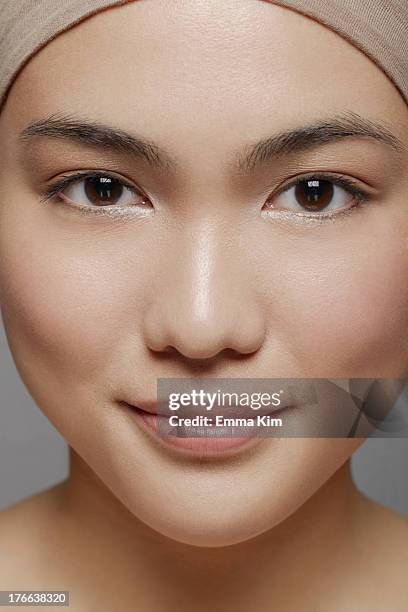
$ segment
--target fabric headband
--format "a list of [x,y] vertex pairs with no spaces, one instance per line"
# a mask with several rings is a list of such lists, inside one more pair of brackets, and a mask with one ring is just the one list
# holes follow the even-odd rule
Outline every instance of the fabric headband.
[[[362,51],[384,71],[396,86],[408,105],[408,0],[265,0],[289,8],[318,21],[336,32]],[[9,89],[21,69],[34,54],[57,35],[88,17],[106,8],[122,5],[134,0],[54,0],[0,0],[0,109],[4,102]]]

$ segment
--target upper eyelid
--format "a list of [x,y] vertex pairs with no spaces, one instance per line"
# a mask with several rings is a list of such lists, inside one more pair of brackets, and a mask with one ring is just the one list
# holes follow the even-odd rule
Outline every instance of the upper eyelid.
[[[110,177],[120,182],[127,188],[133,192],[150,199],[152,198],[142,188],[126,177],[110,170],[101,170],[93,169],[91,170],[83,170],[64,175],[59,178],[50,179],[47,186],[43,190],[44,199],[49,199],[57,196],[66,188],[75,183],[91,177],[104,176]],[[313,179],[330,181],[346,190],[357,195],[369,197],[369,187],[364,188],[359,186],[359,180],[346,175],[328,171],[308,171],[303,174],[299,174],[289,178],[282,184],[274,189],[267,195],[267,199],[278,196],[288,191],[301,182]]]
[[[143,192],[143,189],[131,180],[110,170],[81,170],[68,175],[63,175],[60,178],[54,177],[47,181],[48,184],[57,184],[60,182],[72,182],[95,176],[109,176],[123,183],[131,188],[138,189]],[[299,182],[313,178],[321,178],[322,181],[325,178],[334,182],[337,180],[347,180],[350,182],[357,182],[357,179],[333,172],[329,171],[310,171],[290,177],[279,187],[277,189],[289,187]]]
[[67,187],[75,183],[88,178],[100,176],[110,177],[122,183],[125,187],[134,192],[137,192],[146,197],[150,197],[144,192],[144,190],[126,178],[111,171],[88,170],[90,171],[83,170],[72,174],[66,175],[49,180],[43,190],[43,195],[47,198],[55,196]]
[[[60,182],[68,182],[66,183],[74,182],[78,182],[85,179],[95,177],[109,177],[122,183],[127,186],[131,188],[137,189],[136,185],[131,184],[129,180],[123,177],[111,172],[97,171],[80,171],[82,172],[75,173],[71,175],[64,175]],[[54,183],[58,184],[58,179],[55,179]]]
[[298,184],[305,181],[314,179],[321,180],[326,180],[335,184],[343,188],[363,193],[368,192],[369,188],[368,186],[365,188],[359,185],[360,181],[358,180],[343,174],[338,174],[331,172],[321,172],[317,171],[315,172],[310,172],[293,177],[287,182],[280,185],[271,195],[279,195],[289,190]]

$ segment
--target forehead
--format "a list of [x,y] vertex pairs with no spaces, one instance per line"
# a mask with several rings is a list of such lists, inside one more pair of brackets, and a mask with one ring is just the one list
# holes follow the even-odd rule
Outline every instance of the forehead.
[[23,121],[57,112],[71,112],[97,120],[114,122],[124,129],[137,129],[154,137],[187,142],[194,136],[205,142],[206,138],[225,140],[226,136],[235,142],[238,134],[254,138],[263,136],[267,127],[289,128],[294,124],[320,118],[323,113],[338,114],[348,109],[373,119],[383,120],[406,111],[405,104],[390,81],[368,58],[338,35],[317,23],[292,11],[261,0],[181,0],[176,3],[165,0],[147,0],[143,2],[134,2],[102,12],[59,36],[36,55],[22,72],[11,92],[16,115]]

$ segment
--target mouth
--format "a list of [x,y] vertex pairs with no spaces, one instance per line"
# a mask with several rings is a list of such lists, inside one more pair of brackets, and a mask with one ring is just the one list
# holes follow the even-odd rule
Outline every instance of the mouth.
[[254,414],[265,415],[273,415],[281,413],[282,410],[292,406],[292,402],[282,402],[279,407],[272,408],[269,406],[252,409],[248,406],[236,404],[231,404],[227,406],[222,406],[216,403],[209,409],[204,406],[196,405],[183,407],[175,409],[169,408],[168,402],[146,401],[131,402],[123,401],[119,403],[125,404],[136,410],[140,410],[149,414],[168,417],[174,414],[179,414],[185,417],[194,417],[203,415],[214,416],[221,416],[249,417]]
[[[262,430],[274,420],[279,421],[279,415],[285,408],[276,409],[272,412],[260,411],[255,415],[247,407],[244,411],[240,406],[229,408],[227,413],[224,407],[215,407],[211,411],[192,409],[179,414],[169,410],[168,404],[159,404],[155,402],[142,402],[137,405],[122,401],[120,403],[142,431],[146,435],[157,444],[169,451],[197,457],[213,457],[234,455],[258,444],[268,436]],[[258,417],[263,423],[262,428],[258,423]]]

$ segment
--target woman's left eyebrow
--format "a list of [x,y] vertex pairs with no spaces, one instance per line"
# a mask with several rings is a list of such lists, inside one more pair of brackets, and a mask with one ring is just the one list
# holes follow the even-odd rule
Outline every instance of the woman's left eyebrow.
[[343,140],[347,138],[354,138],[369,139],[383,144],[395,151],[400,153],[408,151],[407,146],[384,125],[362,117],[356,113],[350,111],[332,118],[325,119],[318,122],[276,134],[247,147],[244,155],[238,154],[235,163],[241,173],[248,173],[254,170],[257,166],[283,156],[310,150],[329,143]]

